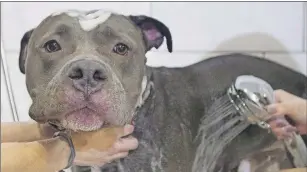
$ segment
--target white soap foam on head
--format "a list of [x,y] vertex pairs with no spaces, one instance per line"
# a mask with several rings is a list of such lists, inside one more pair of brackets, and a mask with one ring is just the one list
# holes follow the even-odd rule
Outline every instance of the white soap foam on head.
[[62,11],[53,13],[52,16],[55,16],[60,15],[64,13],[70,16],[71,17],[77,18],[82,29],[86,31],[89,31],[93,29],[100,24],[104,22],[111,16],[112,12],[103,10],[82,11],[76,10],[65,10],[67,11]]

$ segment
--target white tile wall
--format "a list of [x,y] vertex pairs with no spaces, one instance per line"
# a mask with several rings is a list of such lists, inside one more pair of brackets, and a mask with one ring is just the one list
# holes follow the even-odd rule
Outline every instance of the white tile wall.
[[[175,40],[174,49],[183,51],[184,50],[209,51],[213,49],[219,44],[226,39],[229,39],[237,35],[259,32],[268,34],[273,37],[284,43],[289,51],[302,51],[303,33],[303,2],[292,2],[288,3],[280,2],[193,2],[154,2],[152,8],[153,9],[152,14],[155,17],[160,19],[170,27]],[[243,49],[253,51],[285,51],[272,45],[268,46],[262,46],[259,50],[258,46],[243,46],[225,47],[224,51],[235,50],[241,50]],[[257,41],[257,43],[266,45],[266,42]]]
[[[206,52],[204,53],[196,51],[197,52],[190,51],[184,52],[186,51],[181,52],[177,52],[169,53],[165,51],[157,52],[158,51],[147,52],[147,64],[150,66],[155,67],[159,67],[163,66],[168,67],[183,67],[185,66],[194,64],[194,63],[204,59],[220,55],[227,54],[227,52]],[[259,52],[260,53],[255,53],[245,52],[245,54],[253,55],[262,58],[264,58],[264,54]]]
[[[101,8],[124,14],[142,14],[152,16],[165,23],[170,29],[173,35],[174,47],[174,54],[167,53],[165,44],[161,49],[147,53],[148,65],[153,66],[157,66],[180,67],[192,64],[200,60],[220,54],[236,51],[248,53],[263,58],[267,58],[306,74],[307,28],[307,2],[198,2],[6,2],[1,4],[1,34],[4,44],[9,69],[20,120],[28,120],[28,111],[31,101],[26,90],[24,76],[19,72],[18,65],[18,57],[20,40],[24,32],[38,25],[41,20],[49,14],[55,11],[72,8],[83,9],[94,9]],[[7,102],[1,96],[1,114],[3,114],[0,120],[13,120],[9,115],[11,113]],[[1,84],[1,94],[4,87]]]

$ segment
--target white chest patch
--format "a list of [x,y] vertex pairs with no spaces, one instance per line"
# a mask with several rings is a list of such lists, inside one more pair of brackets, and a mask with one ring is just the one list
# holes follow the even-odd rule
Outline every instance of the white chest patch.
[[66,10],[68,11],[64,11],[53,13],[52,16],[55,16],[60,15],[64,13],[70,16],[71,17],[77,18],[79,22],[82,29],[86,31],[89,31],[93,29],[100,24],[101,24],[104,22],[111,16],[112,12],[101,10],[86,11],[70,10]]

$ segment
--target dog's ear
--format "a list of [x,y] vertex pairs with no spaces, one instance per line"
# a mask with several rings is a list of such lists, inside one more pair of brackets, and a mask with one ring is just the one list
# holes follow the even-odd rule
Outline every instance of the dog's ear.
[[172,37],[170,32],[167,26],[166,26],[161,22],[153,18],[142,15],[138,15],[140,16],[129,16],[129,17],[133,23],[139,27],[143,32],[144,40],[147,47],[147,51],[154,47],[157,49],[161,46],[164,40],[164,37],[166,37],[167,47],[169,52],[172,52]]
[[25,74],[25,63],[27,55],[27,49],[30,38],[34,29],[30,29],[32,30],[27,31],[23,36],[21,40],[20,46],[19,61],[19,68],[21,72],[21,73]]

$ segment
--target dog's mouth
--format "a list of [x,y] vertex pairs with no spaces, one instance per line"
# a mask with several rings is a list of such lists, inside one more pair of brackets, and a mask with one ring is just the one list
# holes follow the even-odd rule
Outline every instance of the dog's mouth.
[[102,127],[105,123],[104,118],[103,120],[103,115],[100,114],[95,110],[94,109],[87,106],[84,107],[66,114],[64,118],[61,120],[60,121],[63,127],[67,129],[77,130],[88,131],[96,130]]
[[66,115],[66,119],[69,120],[75,120],[77,122],[83,123],[85,125],[90,125],[94,123],[95,123],[95,121],[99,120],[101,121],[99,117],[99,114],[95,111],[87,107],[85,107],[77,111],[75,111]]
[[92,108],[87,106],[80,108],[69,112],[57,119],[49,119],[48,122],[55,127],[59,129],[68,129],[76,131],[91,131],[99,129],[107,125],[106,121],[104,120],[104,116],[99,113],[99,112]]

